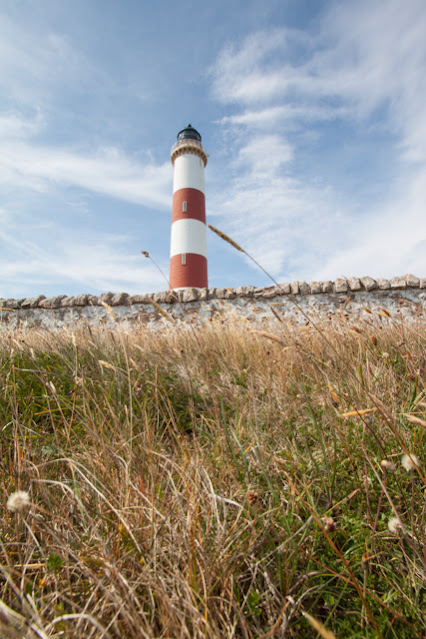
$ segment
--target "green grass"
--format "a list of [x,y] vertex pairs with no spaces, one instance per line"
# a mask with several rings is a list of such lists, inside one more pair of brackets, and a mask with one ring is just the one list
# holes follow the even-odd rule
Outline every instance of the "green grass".
[[[2,513],[0,587],[1,591],[0,636],[126,638],[310,637],[322,636],[399,639],[426,636],[425,606],[426,546],[425,517],[426,335],[422,322],[408,324],[369,316],[365,322],[330,322],[318,331],[279,324],[263,333],[247,323],[222,324],[214,321],[191,329],[173,325],[163,330],[136,329],[132,332],[86,329],[58,332],[3,331],[0,349],[0,418]],[[31,506],[13,513],[6,506],[9,495],[18,490],[29,492]],[[420,464],[410,472],[401,465],[402,455],[414,452]],[[391,533],[387,523],[395,516],[403,526]],[[395,463],[394,473],[381,467],[382,459]],[[367,409],[374,411],[347,417],[343,414]]]

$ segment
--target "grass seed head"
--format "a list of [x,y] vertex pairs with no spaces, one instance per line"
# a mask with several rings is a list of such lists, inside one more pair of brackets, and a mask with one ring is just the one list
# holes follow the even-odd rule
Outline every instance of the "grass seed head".
[[6,508],[11,512],[21,512],[30,505],[30,501],[29,494],[25,491],[16,491],[10,495],[7,501]]
[[402,526],[400,521],[398,517],[393,517],[389,519],[388,524],[388,528],[391,533],[397,535],[402,530]]
[[114,322],[116,321],[116,317],[114,312],[112,309],[112,307],[105,302],[102,301],[101,303],[102,305],[105,309],[108,314]]
[[222,239],[231,245],[236,249],[241,252],[245,252],[243,248],[239,245],[227,235],[218,229],[209,224],[208,227],[216,234]]
[[419,460],[415,454],[411,453],[408,455],[409,454],[404,454],[402,458],[401,462],[403,466],[406,470],[408,472],[415,470],[416,468],[420,466],[420,464]]
[[395,464],[388,460],[385,459],[381,460],[380,464],[383,469],[388,471],[391,472],[395,472],[396,468]]
[[334,532],[336,528],[336,523],[332,516],[324,516],[322,519],[324,526],[325,531],[328,532]]
[[148,296],[146,296],[146,298],[166,320],[172,323],[174,322],[174,321],[173,317],[158,304],[155,300]]
[[56,394],[56,388],[52,381],[49,381],[47,385],[48,385],[49,389],[51,390],[53,394]]

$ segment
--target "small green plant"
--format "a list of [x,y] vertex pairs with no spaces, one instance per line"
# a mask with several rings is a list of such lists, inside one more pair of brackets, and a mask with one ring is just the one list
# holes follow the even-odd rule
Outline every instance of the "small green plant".
[[50,553],[49,557],[47,559],[46,566],[49,571],[55,572],[59,572],[62,568],[64,564],[64,563],[63,559],[56,554],[54,553]]

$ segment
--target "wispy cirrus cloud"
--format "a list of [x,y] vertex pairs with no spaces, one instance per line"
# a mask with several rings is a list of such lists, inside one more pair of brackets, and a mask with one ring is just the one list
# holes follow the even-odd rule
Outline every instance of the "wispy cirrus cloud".
[[286,104],[257,109],[246,109],[242,113],[229,116],[225,116],[220,119],[219,124],[235,127],[249,127],[252,129],[270,129],[274,126],[285,123],[290,130],[295,126],[297,122],[304,122],[325,121],[349,116],[350,112],[349,108],[323,104],[311,105],[307,105]]
[[14,183],[21,188],[24,184],[29,188],[42,191],[58,183],[80,187],[84,189],[130,202],[163,208],[167,208],[170,203],[170,195],[171,175],[169,163],[161,165],[143,164],[134,160],[117,148],[101,148],[93,152],[79,153],[64,149],[52,148],[15,141],[11,144],[3,144],[3,152],[0,158],[0,170],[7,179],[8,188]]
[[[32,29],[12,20],[0,8],[0,67],[2,71],[0,78],[0,85],[4,90],[4,95],[8,97],[4,102],[10,106],[22,109],[32,108],[47,109],[55,102],[59,101],[71,93],[78,94],[87,93],[88,90],[101,90],[105,83],[109,85],[108,77],[102,69],[96,67],[82,50],[75,46],[65,34],[48,29]],[[58,93],[59,88],[62,94]]]
[[238,166],[248,167],[253,177],[260,178],[264,175],[269,176],[276,173],[280,168],[291,160],[293,156],[293,149],[287,140],[277,135],[254,135],[249,138],[246,143],[240,147],[235,163]]
[[[276,276],[291,277],[335,277],[368,271],[377,275],[392,275],[397,268],[426,271],[426,257],[419,248],[417,231],[426,238],[426,220],[421,202],[426,199],[426,115],[424,108],[426,97],[426,5],[419,0],[404,5],[397,1],[379,2],[333,3],[309,33],[283,28],[252,34],[240,43],[225,47],[211,71],[213,94],[216,100],[232,109],[233,113],[223,116],[220,123],[232,136],[240,172],[233,175],[226,193],[216,202],[214,210],[222,213],[231,233],[244,236],[247,246],[259,259],[263,255]],[[342,185],[352,177],[346,172],[358,156],[358,189],[351,194]],[[376,178],[378,187],[372,192],[363,192],[362,171],[367,185]],[[401,244],[402,212],[408,230]],[[341,129],[340,150],[336,149],[336,132]],[[383,144],[387,144],[386,157],[380,152]]]
[[[80,233],[69,232],[58,236],[46,247],[36,241],[24,240],[15,237],[13,232],[0,231],[0,239],[3,249],[0,259],[0,270],[2,277],[0,297],[17,297],[16,291],[20,289],[23,296],[27,295],[26,290],[33,288],[48,295],[59,291],[63,292],[120,291],[124,290],[131,294],[165,289],[168,285],[152,263],[143,259],[139,253],[133,254],[129,253],[129,237],[104,233],[91,234],[84,239]],[[25,280],[25,288],[21,285]]]
[[43,125],[43,119],[38,111],[33,118],[25,118],[21,116],[15,111],[10,110],[0,114],[0,137],[3,142],[9,140],[18,140],[27,138],[33,136],[41,130]]
[[[0,10],[0,85],[7,97],[0,115],[0,182],[10,191],[15,187],[45,192],[59,184],[75,186],[126,201],[161,208],[168,206],[171,180],[170,163],[157,164],[141,149],[136,157],[108,141],[108,132],[103,136],[98,134],[95,146],[91,138],[86,139],[82,116],[77,120],[65,103],[83,100],[84,109],[88,109],[96,96],[115,91],[112,80],[103,69],[95,66],[90,58],[66,35],[44,27],[34,30],[13,21]],[[65,116],[61,127],[75,127],[72,132],[64,131],[62,144],[56,139],[52,140],[52,127],[63,111]],[[96,117],[105,117],[101,111]]]
[[[163,289],[168,285],[151,264],[142,260],[129,228],[126,235],[126,224],[118,216],[115,222],[103,222],[106,228],[117,227],[117,233],[98,230],[102,223],[91,215],[85,218],[86,205],[79,211],[78,198],[70,196],[68,203],[64,198],[64,186],[85,194],[84,203],[91,193],[156,210],[168,211],[170,204],[171,180],[172,174],[168,163],[162,165],[142,164],[114,147],[86,153],[34,145],[27,135],[34,130],[14,118],[15,138],[11,133],[0,141],[2,152],[0,156],[0,191],[6,204],[0,212],[2,220],[0,270],[2,277],[1,297],[25,295],[28,289],[37,287],[40,292],[61,291],[125,290],[130,293]],[[34,193],[41,197],[46,206],[40,209],[35,220],[30,214],[31,204],[34,208]],[[141,228],[140,242],[144,243],[144,234]],[[73,228],[74,220],[80,230]]]
[[[115,222],[102,213],[97,218],[93,209],[89,215],[86,202],[97,196],[137,205],[148,210],[169,211],[172,182],[172,171],[168,161],[160,165],[153,162],[148,153],[134,156],[113,145],[90,149],[83,139],[71,145],[48,145],[44,139],[48,124],[48,110],[24,108],[21,104],[0,113],[0,187],[2,228],[0,232],[1,255],[0,260],[1,286],[0,297],[20,297],[35,289],[46,294],[57,292],[124,290],[130,293],[162,289],[168,286],[150,263],[143,261],[129,229],[126,235],[126,224],[118,216]],[[115,226],[118,232],[112,233],[108,229]],[[143,231],[139,241],[144,242]],[[79,199],[84,207],[80,211]]]
[[39,113],[33,118],[25,118],[16,113],[10,112],[0,115],[0,142],[2,150],[0,156],[0,189],[2,184],[10,191],[14,185],[21,190],[24,186],[30,190],[45,191],[59,183],[78,187],[127,201],[162,208],[169,207],[171,181],[170,166],[168,162],[159,165],[134,159],[116,147],[76,150],[72,148],[50,147],[40,142],[35,135],[41,133],[43,126],[43,119]]
[[302,82],[303,78],[298,71],[287,59],[294,57],[294,47],[306,46],[310,47],[308,37],[304,32],[286,28],[280,28],[249,34],[239,46],[233,45],[226,46],[219,55],[211,71],[213,79],[212,91],[215,98],[224,103],[251,104],[262,104],[280,97],[293,86]]

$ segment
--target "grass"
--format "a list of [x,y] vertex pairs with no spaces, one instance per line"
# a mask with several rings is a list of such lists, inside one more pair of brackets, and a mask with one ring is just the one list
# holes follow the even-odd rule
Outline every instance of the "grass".
[[[426,550],[425,514],[426,336],[422,321],[407,323],[368,314],[364,321],[336,320],[320,327],[321,332],[280,323],[258,332],[248,323],[215,321],[190,329],[172,324],[160,331],[142,328],[131,331],[83,328],[56,333],[31,330],[3,331],[0,349],[1,494],[0,637],[127,638],[307,638],[311,637],[410,638],[426,636],[425,602]],[[15,512],[7,509],[8,496],[17,491],[27,491],[31,504]],[[404,469],[402,457],[412,454],[412,471]]]

